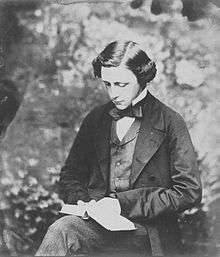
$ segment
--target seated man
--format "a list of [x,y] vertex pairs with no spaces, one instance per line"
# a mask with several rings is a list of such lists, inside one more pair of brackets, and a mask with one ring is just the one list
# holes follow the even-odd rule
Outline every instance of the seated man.
[[102,199],[103,211],[120,207],[122,215],[135,222],[138,229],[134,231],[109,232],[90,219],[86,220],[72,215],[62,217],[50,226],[36,255],[41,256],[46,255],[61,256],[86,250],[101,249],[107,246],[132,246],[140,244],[136,238],[141,234],[145,234],[143,247],[146,251],[150,249],[153,255],[163,255],[171,252],[176,253],[179,249],[178,213],[194,206],[201,201],[201,185],[193,146],[185,123],[180,115],[162,103],[148,92],[147,85],[156,76],[156,65],[140,47],[137,43],[130,41],[122,42],[116,41],[109,44],[98,56],[93,62],[94,75],[102,80],[111,101],[92,110],[84,120],[60,175],[61,196],[65,203],[74,204],[87,202]]

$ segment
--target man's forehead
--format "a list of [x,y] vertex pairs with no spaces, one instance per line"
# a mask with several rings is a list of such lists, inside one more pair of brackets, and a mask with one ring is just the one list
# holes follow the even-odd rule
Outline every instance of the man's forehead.
[[121,66],[117,67],[109,67],[111,68],[102,67],[101,75],[103,80],[111,82],[112,81],[124,81],[131,80],[135,79],[135,77],[133,73],[128,69],[124,67],[120,67]]

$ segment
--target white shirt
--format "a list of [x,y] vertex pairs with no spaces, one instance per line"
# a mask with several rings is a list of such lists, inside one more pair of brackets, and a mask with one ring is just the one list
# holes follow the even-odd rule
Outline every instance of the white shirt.
[[[135,119],[136,118],[130,117],[124,117],[120,119],[116,122],[116,132],[119,139],[121,141],[127,132],[129,128],[130,128]],[[148,91],[146,87],[132,102],[132,104],[133,106],[139,102],[146,97]]]

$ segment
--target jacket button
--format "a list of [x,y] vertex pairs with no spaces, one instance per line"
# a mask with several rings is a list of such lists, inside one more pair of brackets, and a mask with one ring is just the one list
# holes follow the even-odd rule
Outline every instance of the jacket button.
[[149,178],[150,181],[155,181],[156,179],[156,177],[152,175],[150,175]]

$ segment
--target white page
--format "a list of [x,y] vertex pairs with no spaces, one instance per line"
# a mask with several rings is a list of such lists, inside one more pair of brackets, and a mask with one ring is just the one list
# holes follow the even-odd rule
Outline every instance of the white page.
[[107,212],[102,209],[104,208],[99,208],[99,204],[95,205],[94,204],[92,208],[85,209],[87,208],[77,205],[76,205],[67,204],[63,205],[61,210],[60,213],[62,213],[84,217],[87,211],[88,215],[105,228],[111,231],[133,230],[137,229],[134,227],[134,223],[122,216],[118,213],[113,211],[108,210]]
[[135,230],[136,229],[133,222],[132,222],[126,218],[114,212],[110,212],[106,213],[102,211],[104,210],[99,210],[96,208],[88,210],[88,215],[101,225],[107,229],[113,231],[131,230]]
[[82,207],[78,205],[65,204],[62,206],[62,210],[61,208],[60,213],[69,214],[75,215],[78,216],[82,216],[80,217],[84,216],[85,212],[85,208],[82,208]]

